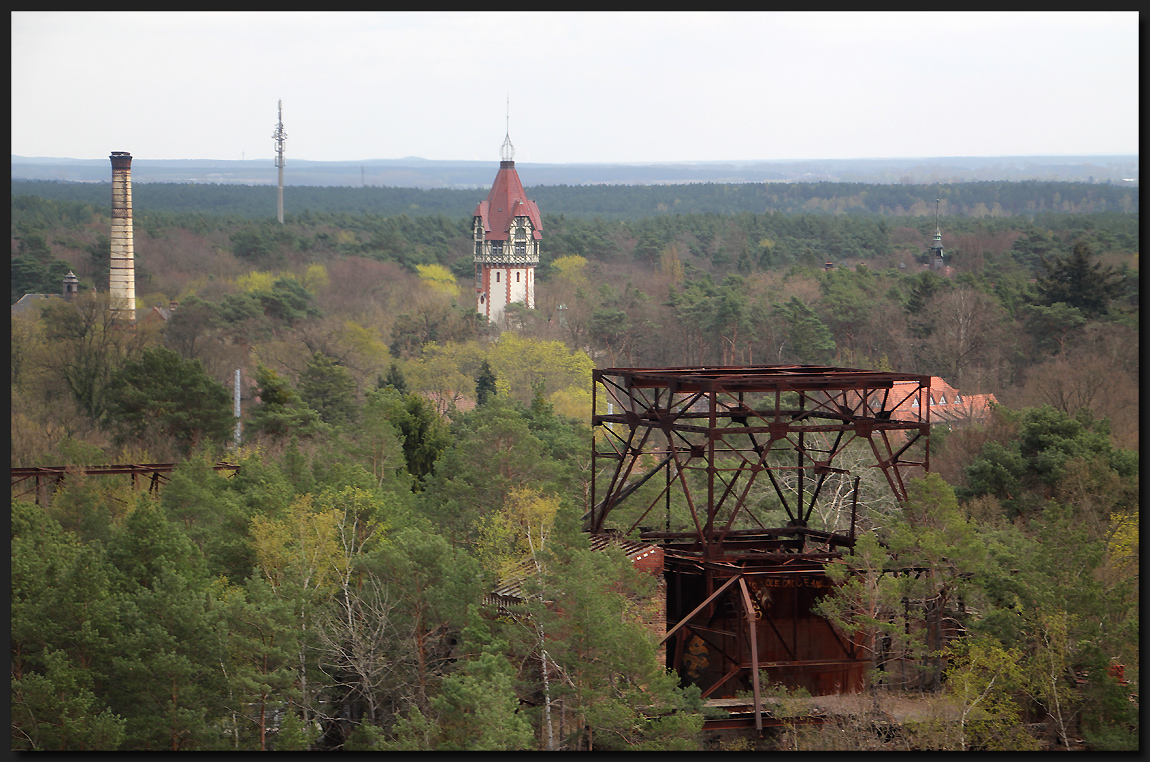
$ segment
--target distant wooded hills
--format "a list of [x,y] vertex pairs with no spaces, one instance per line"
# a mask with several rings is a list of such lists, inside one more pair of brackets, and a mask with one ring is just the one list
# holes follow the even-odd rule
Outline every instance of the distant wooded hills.
[[[652,164],[553,164],[517,163],[524,184],[537,186],[605,184],[638,185],[705,183],[730,184],[777,182],[843,182],[889,184],[930,184],[987,181],[1063,181],[1105,184],[1137,184],[1139,168],[1138,155],[1058,156],[922,158],[670,163]],[[489,186],[499,165],[494,161],[432,161],[413,157],[342,162],[322,162],[294,159],[288,155],[284,181],[286,185],[421,188],[480,188]],[[264,159],[240,161],[208,160],[155,160],[136,155],[131,166],[135,183],[204,183],[254,185],[276,185],[277,172],[271,155]],[[34,158],[11,156],[12,179],[105,182],[111,179],[109,159]]]
[[[827,182],[752,183],[700,183],[669,185],[530,185],[527,190],[548,219],[560,216],[621,220],[667,215],[763,213],[904,216],[934,216],[937,198],[942,216],[1007,217],[1055,212],[1081,214],[1138,212],[1138,186],[1074,182],[1028,181],[1020,182],[986,181],[936,185]],[[293,186],[284,190],[284,210],[289,217],[328,212],[390,216],[435,214],[454,219],[469,218],[486,192],[484,187],[465,189],[384,187]],[[275,218],[276,187],[263,185],[169,183],[135,183],[132,203],[137,212],[212,214],[254,220]],[[110,207],[110,182],[90,183],[14,179],[11,186],[14,203],[24,196],[88,204],[98,209]]]

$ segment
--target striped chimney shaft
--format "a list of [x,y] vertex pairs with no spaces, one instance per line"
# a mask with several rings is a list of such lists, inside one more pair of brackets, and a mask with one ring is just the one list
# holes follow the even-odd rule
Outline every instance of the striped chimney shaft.
[[135,321],[134,256],[134,240],[132,214],[131,176],[130,169],[132,156],[127,152],[112,152],[110,156],[112,167],[112,213],[110,279],[109,289],[112,309],[117,318],[131,322]]

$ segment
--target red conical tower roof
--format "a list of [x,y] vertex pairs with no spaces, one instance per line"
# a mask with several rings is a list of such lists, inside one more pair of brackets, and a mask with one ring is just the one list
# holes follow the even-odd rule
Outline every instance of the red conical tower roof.
[[528,199],[516,170],[514,160],[505,160],[500,162],[500,168],[486,200],[478,203],[473,216],[481,218],[486,240],[508,240],[511,224],[514,217],[529,216],[533,230],[533,238],[541,240],[541,215],[535,202]]

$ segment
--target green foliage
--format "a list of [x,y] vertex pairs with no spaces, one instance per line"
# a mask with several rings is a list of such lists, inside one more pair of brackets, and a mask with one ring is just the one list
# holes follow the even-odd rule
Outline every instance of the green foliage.
[[286,325],[290,325],[300,320],[320,316],[319,310],[311,304],[313,296],[296,278],[278,278],[270,291],[258,290],[251,293],[261,302],[265,315]]
[[[204,245],[204,256],[235,264],[216,244],[230,239],[242,262],[330,270],[333,282],[285,273],[242,278],[239,294],[216,273],[177,273],[156,288],[182,303],[163,331],[167,347],[216,371],[251,352],[298,369],[328,337],[339,319],[377,327],[408,364],[362,363],[346,354],[302,375],[299,388],[261,365],[245,431],[277,456],[242,452],[241,471],[224,478],[202,452],[182,462],[154,500],[131,494],[125,481],[69,478],[44,507],[12,504],[13,748],[222,749],[424,749],[505,748],[689,749],[698,747],[703,710],[697,689],[682,692],[655,659],[648,602],[661,594],[617,552],[591,553],[579,525],[589,481],[586,424],[556,413],[589,410],[590,361],[650,365],[801,361],[943,373],[948,365],[912,336],[939,343],[947,325],[940,309],[955,292],[993,294],[1012,320],[978,382],[1019,398],[1037,350],[1077,362],[1084,339],[1116,375],[1136,353],[1136,331],[1108,321],[1137,306],[1137,272],[1089,267],[1110,305],[1096,315],[1028,282],[1043,261],[1069,268],[1076,240],[1109,258],[1131,258],[1139,245],[1136,213],[1050,214],[1056,191],[1078,209],[1127,206],[1137,191],[1037,183],[946,186],[958,278],[900,274],[892,254],[914,250],[931,234],[934,187],[797,184],[538,189],[548,220],[537,317],[491,341],[469,305],[415,304],[404,287],[415,271],[470,274],[469,226],[475,191],[300,188],[312,210],[270,225],[267,188],[140,186],[136,225],[160,252]],[[1011,691],[1081,729],[1095,748],[1128,748],[1136,742],[1137,650],[1137,451],[1112,448],[1106,420],[1031,407],[950,439],[973,453],[949,466],[967,478],[957,495],[935,477],[912,482],[905,510],[871,515],[879,531],[861,535],[852,555],[828,568],[839,594],[822,598],[819,610],[884,660],[899,650],[931,666],[941,642],[913,624],[921,602],[965,602],[974,651],[958,651],[938,704],[969,706],[966,747],[1020,746],[1020,728],[998,695],[997,665],[1012,660]],[[118,369],[141,364],[157,330],[123,331],[107,318],[107,301],[84,294],[70,305],[54,305],[13,331],[14,440],[35,431],[42,462],[105,463],[103,432],[125,424],[106,414]],[[13,199],[13,280],[48,266],[54,247],[65,246],[83,278],[107,278],[106,186],[46,190],[94,193],[94,205],[26,197]],[[526,560],[538,565],[522,587],[529,600],[513,617],[486,620],[476,605],[502,574]],[[481,377],[480,407],[464,414],[443,401],[452,429],[425,396],[433,388],[463,395]],[[373,289],[335,279],[338,263],[389,263]],[[951,723],[903,728],[923,748],[958,748]],[[820,269],[826,259],[891,263],[890,270]],[[1127,664],[1128,688],[1104,674],[1115,661]],[[981,203],[1016,217],[963,217]],[[343,404],[378,377],[361,410]],[[907,566],[930,568],[920,579],[889,572]],[[317,325],[320,304],[339,317]],[[415,211],[382,217],[392,202]],[[167,377],[189,376],[169,358]],[[359,297],[377,314],[355,316]]]
[[254,394],[260,401],[259,405],[250,410],[246,430],[246,437],[267,436],[278,439],[296,436],[308,437],[315,435],[321,424],[318,414],[305,405],[298,392],[284,379],[261,363],[256,368]]
[[1006,442],[989,441],[985,443],[980,454],[966,467],[967,487],[958,491],[964,499],[985,495],[994,495],[1012,513],[1022,513],[1034,508],[1040,498],[1052,496],[1054,489],[1064,477],[1066,464],[1076,458],[1089,460],[1101,456],[1119,475],[1130,476],[1136,471],[1136,459],[1132,453],[1113,448],[1109,440],[1109,423],[1105,420],[1095,420],[1090,410],[1084,407],[1073,417],[1048,405],[1013,413],[1005,411],[1000,414],[1018,421],[1018,435]]
[[[591,743],[596,750],[644,749],[649,750],[698,749],[703,718],[698,693],[680,690],[676,676],[666,672],[656,659],[655,637],[647,623],[653,618],[657,584],[653,578],[635,570],[621,551],[611,548],[596,552],[564,541],[563,533],[559,531],[542,556],[542,573],[538,579],[539,596],[527,607],[544,638],[546,657],[564,679],[554,681],[551,687],[580,721],[566,743],[573,749]],[[557,524],[573,523],[573,514],[558,515]],[[547,602],[562,601],[562,609]]]
[[430,403],[419,394],[401,394],[392,387],[369,392],[367,396],[367,408],[373,420],[386,421],[399,433],[403,443],[403,453],[408,472],[415,480],[412,488],[419,490],[432,473],[435,464],[440,454],[450,444],[446,426]]
[[476,536],[476,522],[509,502],[511,494],[518,488],[529,487],[539,492],[562,492],[563,469],[549,458],[543,456],[545,449],[541,441],[532,432],[521,411],[501,396],[459,418],[427,488],[428,511],[452,537],[460,541],[473,541]]
[[908,312],[916,314],[924,309],[932,297],[942,289],[943,283],[942,279],[932,271],[924,271],[910,277],[909,295],[905,306]]
[[341,366],[336,361],[322,353],[318,352],[312,356],[300,377],[300,397],[311,409],[316,411],[321,421],[328,424],[344,424],[350,422],[357,417],[356,392],[356,383],[349,371]]
[[144,331],[123,331],[109,308],[107,295],[82,294],[70,303],[55,299],[42,312],[45,338],[54,349],[43,365],[57,374],[83,414],[96,424],[103,421],[112,391],[112,377],[125,361],[135,356],[148,343]]
[[74,666],[61,651],[46,653],[46,669],[43,674],[31,673],[12,681],[11,729],[12,727],[12,751],[116,751],[123,741],[125,720],[100,703],[92,690],[93,677],[89,670]]
[[1140,747],[1139,729],[1140,723],[1138,682],[1134,681],[1128,686],[1123,686],[1107,674],[1112,661],[1095,643],[1083,643],[1080,664],[1089,681],[1082,688],[1082,701],[1085,706],[1081,723],[1084,739],[1091,750],[1104,751],[1137,751]]
[[386,376],[382,377],[376,385],[380,388],[386,388],[390,386],[400,393],[405,394],[409,391],[407,385],[405,377],[397,363],[391,362],[388,368]]
[[45,507],[45,513],[78,538],[86,542],[98,541],[107,543],[116,519],[124,514],[124,501],[131,503],[133,496],[124,484],[111,484],[105,479],[86,477],[79,473],[72,473],[55,492],[50,503]]
[[1037,750],[1037,742],[1020,728],[1020,710],[1011,693],[1019,688],[1022,677],[1020,666],[1021,654],[985,637],[956,642],[947,649],[948,666],[945,677],[946,693],[958,702],[957,735],[953,746],[943,747],[962,751],[975,749],[994,751],[1012,751]]
[[448,751],[510,751],[530,748],[533,742],[531,727],[524,716],[518,712],[519,703],[512,688],[513,669],[506,659],[496,653],[488,651],[461,663],[457,671],[445,678],[441,692],[431,701],[431,708],[438,716],[437,738],[431,748]]
[[434,695],[456,655],[455,643],[468,617],[468,607],[482,596],[485,581],[475,560],[451,544],[423,521],[413,520],[412,525],[399,528],[391,534],[390,541],[364,559],[364,568],[388,587],[391,606],[389,621],[394,633],[401,633],[390,668],[396,688],[393,696],[384,702],[397,706],[411,702],[426,707],[430,696]]
[[1040,266],[1044,258],[1062,248],[1061,242],[1047,230],[1035,227],[1029,227],[1012,244],[1012,256],[1020,264],[1029,269],[1035,269]]
[[802,364],[828,364],[837,346],[829,330],[819,317],[816,312],[795,296],[784,305],[780,305],[775,308],[775,315],[785,323],[787,327],[784,356],[793,358]]
[[168,519],[179,525],[204,556],[211,577],[222,576],[238,580],[247,577],[251,572],[254,562],[246,531],[251,518],[250,507],[237,500],[228,480],[212,468],[213,464],[210,458],[201,455],[179,463],[160,495],[160,503]]
[[[228,657],[229,664],[227,693],[233,722],[233,734],[242,736],[245,749],[266,750],[269,745],[269,728],[278,708],[299,696],[295,686],[298,649],[292,602],[277,596],[264,579],[254,575],[244,587],[225,587],[226,579],[220,579],[215,591],[219,616],[218,632]],[[274,737],[276,750],[307,747],[298,720],[295,728],[289,726]],[[286,714],[294,718],[294,713],[289,708]]]
[[496,376],[492,371],[487,360],[484,360],[480,368],[479,374],[476,380],[476,405],[483,405],[489,401],[491,397],[497,393],[496,388]]
[[185,360],[173,351],[162,347],[145,349],[139,359],[127,362],[112,378],[108,407],[117,444],[132,441],[148,441],[155,437],[165,438],[173,442],[180,453],[186,455],[198,447],[226,442],[234,425],[227,388],[207,375],[199,360]]
[[1069,339],[1083,328],[1087,322],[1081,310],[1062,302],[1055,302],[1048,306],[1038,305],[1024,305],[1020,311],[1023,317],[1027,331],[1033,336],[1040,351],[1052,354],[1060,352],[1066,345]]
[[823,596],[816,601],[812,611],[832,623],[838,630],[853,635],[860,635],[859,643],[871,660],[872,680],[878,682],[881,678],[877,671],[885,666],[883,657],[880,651],[882,638],[890,638],[892,647],[906,648],[910,645],[903,636],[904,632],[897,618],[889,616],[889,612],[900,610],[901,589],[897,579],[884,573],[888,555],[875,533],[865,533],[856,540],[853,554],[839,562],[826,565],[826,575],[836,587],[836,594]]
[[242,259],[257,260],[271,253],[274,246],[274,240],[266,233],[270,232],[265,228],[261,229],[253,227],[248,227],[231,234],[230,238],[234,253]]
[[310,744],[304,726],[295,711],[288,709],[274,739],[274,751],[308,751]]
[[[973,215],[995,207],[1003,215],[1033,215],[1045,212],[1109,213],[1119,216],[1138,201],[1137,188],[1081,182],[1033,181],[1022,182],[988,181],[954,183],[939,187],[930,184],[805,182],[783,183],[712,183],[637,185],[602,184],[535,186],[527,191],[545,213],[577,222],[598,218],[607,221],[648,217],[723,216],[768,212],[836,220],[835,214],[848,219],[874,215],[916,215],[932,223],[936,197],[940,191],[953,215]],[[285,215],[285,224],[300,221],[314,225],[358,216],[360,228],[383,215],[405,218],[402,223],[373,232],[371,246],[387,254],[397,238],[435,243],[435,236],[419,232],[421,223],[441,234],[445,229],[466,235],[476,199],[474,189],[424,189],[385,187],[294,186],[291,206],[305,212]],[[137,226],[167,225],[190,218],[224,218],[269,221],[276,204],[270,187],[217,184],[145,183],[133,190]],[[13,200],[35,198],[35,202],[21,201],[21,216],[31,224],[91,213],[90,208],[106,208],[109,183],[70,183],[13,179]],[[582,246],[563,246],[564,253],[583,254]],[[554,221],[548,220],[549,241],[556,236]],[[264,238],[266,228],[255,228],[255,237]],[[571,244],[588,238],[573,234]]]
[[407,489],[412,486],[411,475],[408,471],[402,434],[397,426],[391,421],[391,416],[398,414],[392,397],[381,392],[397,393],[391,384],[386,387],[368,391],[361,419],[350,434],[351,440],[347,449],[348,453],[356,457],[366,470],[370,463],[370,472],[377,485],[381,487],[392,484],[403,484]]
[[190,580],[205,582],[207,578],[202,555],[189,538],[167,520],[160,506],[148,496],[141,495],[121,526],[108,543],[107,558],[115,568],[115,578],[122,589],[131,592],[140,589],[150,589],[169,573],[176,573]]
[[49,261],[43,253],[31,251],[11,258],[11,294],[13,304],[24,295],[36,293],[61,295],[63,291],[63,279],[73,268],[69,263],[58,259]]
[[[98,544],[84,544],[33,504],[13,501],[11,517],[11,631],[12,675],[15,681],[29,674],[45,675],[49,667],[49,653],[62,651],[76,664],[98,671],[106,668],[114,650],[114,643],[118,630],[118,605],[113,587],[112,574]],[[58,668],[66,672],[66,665],[56,664]]]
[[1091,248],[1085,241],[1077,241],[1069,257],[1051,261],[1042,256],[1040,261],[1047,274],[1038,278],[1036,287],[1043,304],[1049,306],[1062,303],[1079,310],[1087,317],[1094,318],[1106,312],[1110,303],[1124,292],[1122,277],[1113,268],[1090,262]]

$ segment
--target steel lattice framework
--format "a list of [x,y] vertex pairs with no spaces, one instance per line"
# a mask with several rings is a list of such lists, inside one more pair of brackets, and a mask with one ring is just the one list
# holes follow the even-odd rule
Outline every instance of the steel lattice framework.
[[[788,527],[805,527],[828,473],[847,473],[834,465],[835,457],[858,438],[866,440],[897,499],[905,500],[907,472],[929,468],[929,376],[818,366],[783,365],[743,367],[692,367],[649,369],[605,369],[593,371],[594,473],[610,474],[604,487],[592,484],[592,508],[584,517],[586,531],[602,532],[613,509],[657,473],[664,471],[684,492],[696,528],[686,535],[701,546],[716,549],[735,540],[731,528],[737,518],[757,522],[761,530],[768,531],[745,500],[752,485],[763,476],[769,479],[789,518]],[[892,417],[892,411],[911,397],[917,397],[916,414],[910,419]],[[786,472],[797,478],[797,492],[788,495],[780,486],[780,475]],[[687,476],[693,471],[702,472],[707,494],[699,496]],[[894,393],[895,382],[916,382]],[[640,465],[655,459],[652,468]]]
[[[763,726],[759,679],[761,669],[784,683],[808,686],[817,693],[858,690],[868,661],[859,644],[813,612],[819,597],[833,593],[824,566],[855,546],[855,505],[849,534],[807,526],[829,476],[854,480],[854,498],[857,503],[859,478],[837,460],[851,444],[863,440],[874,460],[865,465],[881,469],[897,501],[905,500],[908,477],[929,469],[930,376],[821,366],[780,365],[744,367],[614,368],[593,371],[592,507],[583,518],[586,532],[617,532],[663,545],[668,584],[666,644],[669,664],[684,681],[700,685],[704,697],[723,697],[753,687],[753,713],[728,722]],[[652,531],[652,511],[665,499],[669,511],[672,491],[683,497],[690,515],[687,531]],[[788,519],[785,527],[770,527],[765,511],[754,506],[752,487],[768,481]],[[638,492],[658,474],[663,474],[663,487]]]

